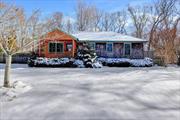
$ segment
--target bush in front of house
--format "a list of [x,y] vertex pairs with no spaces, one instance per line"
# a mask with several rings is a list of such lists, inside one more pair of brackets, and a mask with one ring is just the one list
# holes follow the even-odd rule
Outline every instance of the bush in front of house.
[[[64,67],[79,68],[86,68],[86,66],[85,66],[83,61],[78,59],[70,58],[49,58],[37,57],[32,59],[31,57],[28,61],[28,66],[31,67]],[[96,62],[92,64],[92,68],[100,68],[103,66],[98,62]]]
[[29,68],[30,67],[74,67],[73,62],[74,60],[73,59],[65,58],[46,58],[38,57],[34,59],[30,58],[28,61]]
[[117,63],[107,63],[107,66],[112,67],[130,67],[132,65],[128,62],[119,62]]
[[127,67],[131,66],[130,61],[129,63],[129,59],[123,58],[110,58],[108,59],[107,57],[106,65],[110,67]]
[[149,67],[153,66],[153,62],[152,59],[148,58],[140,59],[136,59],[120,58],[98,58],[98,62],[99,60],[103,65],[111,67]]

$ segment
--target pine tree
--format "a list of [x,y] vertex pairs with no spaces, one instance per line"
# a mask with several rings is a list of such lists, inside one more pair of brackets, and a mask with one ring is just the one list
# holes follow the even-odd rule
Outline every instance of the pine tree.
[[93,68],[93,64],[96,60],[97,56],[94,50],[91,49],[88,44],[84,43],[83,44],[83,48],[78,50],[77,58],[83,61],[85,66],[85,67],[89,68]]

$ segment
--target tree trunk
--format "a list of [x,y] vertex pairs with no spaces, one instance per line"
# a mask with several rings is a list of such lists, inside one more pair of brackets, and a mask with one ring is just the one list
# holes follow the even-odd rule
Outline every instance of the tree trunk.
[[12,55],[6,55],[6,62],[4,76],[4,87],[10,87],[10,73],[11,67]]

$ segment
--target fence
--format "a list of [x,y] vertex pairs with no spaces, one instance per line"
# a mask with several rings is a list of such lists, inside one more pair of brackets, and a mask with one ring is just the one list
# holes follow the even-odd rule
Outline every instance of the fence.
[[[18,53],[20,54],[13,55],[12,58],[12,63],[24,63],[22,64],[27,63],[29,57],[31,56],[30,53]],[[4,54],[0,54],[0,63],[5,63],[6,56]]]

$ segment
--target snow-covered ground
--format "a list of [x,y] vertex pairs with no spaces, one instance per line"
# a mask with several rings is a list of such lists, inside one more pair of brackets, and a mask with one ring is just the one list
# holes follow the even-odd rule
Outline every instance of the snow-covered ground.
[[[0,120],[65,120],[85,120],[100,120],[104,119],[113,120],[117,119],[118,120],[180,120],[180,67],[169,67],[165,68],[161,67],[139,68],[114,68],[104,67],[101,69],[73,68],[29,68],[25,65],[13,65],[12,74],[12,81],[22,81],[33,88],[27,92],[22,94],[10,101],[1,101],[0,105]],[[0,86],[2,86],[3,80],[3,65],[0,63]]]

